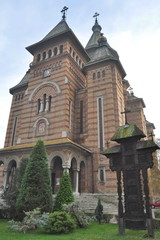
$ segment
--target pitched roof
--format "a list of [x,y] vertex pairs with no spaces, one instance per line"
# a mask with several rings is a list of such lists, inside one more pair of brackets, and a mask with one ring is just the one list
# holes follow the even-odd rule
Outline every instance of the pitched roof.
[[102,29],[100,25],[99,25],[97,21],[95,21],[95,23],[93,27],[92,28],[93,33],[87,44],[85,48],[87,50],[93,48],[98,47],[99,43],[98,45],[98,39],[100,38],[101,34],[101,29]]
[[63,19],[47,34],[41,41],[42,42],[54,37],[55,36],[59,35],[63,33],[71,30],[68,25],[66,21]]
[[124,139],[128,138],[132,138],[137,137],[138,139],[146,137],[145,136],[145,134],[134,124],[125,124],[127,125],[120,126],[117,130],[114,135],[111,139],[113,141],[119,142]]
[[90,59],[87,53],[82,45],[72,30],[68,25],[64,18],[44,37],[41,41],[40,41],[25,48],[33,55],[34,55],[34,51],[41,46],[46,43],[53,40],[58,37],[62,37],[65,33],[65,37],[67,36],[71,37],[73,41],[77,46],[83,54],[87,61],[91,60]]
[[11,88],[10,89],[10,93],[13,94],[13,92],[23,87],[26,87],[28,85],[29,79],[30,71],[28,70],[20,82],[15,86]]

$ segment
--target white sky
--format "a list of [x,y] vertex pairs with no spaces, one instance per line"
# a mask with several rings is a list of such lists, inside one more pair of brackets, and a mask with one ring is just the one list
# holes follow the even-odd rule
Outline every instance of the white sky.
[[99,1],[95,0],[90,1],[82,0],[16,0],[1,0],[0,7],[0,57],[0,81],[1,85],[0,92],[0,148],[3,147],[11,103],[11,96],[8,89],[19,83],[22,78],[29,67],[29,63],[32,62],[32,55],[24,48],[42,39],[61,19],[61,10],[65,5],[69,8],[67,14],[67,23],[84,46],[86,45],[92,33],[91,29],[94,23],[93,16],[95,12],[101,13],[98,20],[102,28],[102,31],[107,38],[109,45],[118,52],[122,64],[127,74],[126,78],[130,83],[133,89],[135,96],[142,98],[146,104],[145,113],[147,120],[155,124],[156,130],[155,129],[156,137],[160,138],[159,90],[160,92],[159,76],[160,62],[159,58],[160,54],[160,0],[103,0]]

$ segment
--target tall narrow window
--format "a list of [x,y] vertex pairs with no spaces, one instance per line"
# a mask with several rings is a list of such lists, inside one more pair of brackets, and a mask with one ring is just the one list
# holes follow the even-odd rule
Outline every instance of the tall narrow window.
[[48,110],[50,113],[51,109],[51,104],[52,96],[49,96],[49,105]]
[[13,130],[11,142],[11,147],[12,145],[13,147],[14,143],[16,132],[17,123],[18,117],[16,116],[14,120]]
[[103,99],[104,98],[100,97],[97,99],[98,115],[98,146],[100,149],[100,151],[103,151],[104,143],[104,124],[103,109]]
[[43,97],[43,111],[45,111],[46,107],[46,94],[44,94]]
[[63,45],[60,45],[60,54],[63,53]]
[[83,132],[83,100],[81,100],[80,103],[80,134],[84,133]]
[[72,100],[70,100],[69,103],[69,127],[71,131],[72,125]]
[[39,114],[40,110],[41,104],[41,99],[38,99],[37,104],[37,111]]
[[54,49],[54,56],[56,56],[58,51],[56,46]]

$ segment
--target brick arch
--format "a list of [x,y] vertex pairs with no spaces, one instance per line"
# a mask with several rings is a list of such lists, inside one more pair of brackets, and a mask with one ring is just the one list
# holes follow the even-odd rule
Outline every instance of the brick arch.
[[60,88],[58,84],[54,82],[47,82],[43,83],[36,87],[32,92],[29,98],[29,102],[35,101],[39,99],[38,98],[44,94],[45,93],[46,93],[51,96],[56,96],[56,95],[61,93],[61,92]]

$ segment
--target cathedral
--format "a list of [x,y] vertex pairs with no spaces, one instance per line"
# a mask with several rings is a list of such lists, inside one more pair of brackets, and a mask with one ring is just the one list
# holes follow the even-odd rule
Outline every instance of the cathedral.
[[29,69],[19,83],[10,89],[12,100],[5,141],[4,148],[0,150],[0,190],[6,188],[12,180],[15,170],[19,166],[21,159],[29,156],[32,149],[38,139],[43,140],[45,145],[48,156],[48,164],[50,171],[53,194],[56,194],[59,188],[60,179],[65,168],[70,173],[73,191],[76,194],[88,193],[115,194],[117,190],[116,174],[109,169],[109,160],[102,154],[108,146],[113,146],[115,143],[110,140],[116,131],[118,127],[124,125],[126,120],[137,125],[148,138],[153,133],[154,125],[146,120],[144,113],[145,104],[143,99],[135,96],[129,83],[125,78],[126,73],[120,61],[118,53],[109,45],[108,40],[101,32],[102,28],[97,19],[98,13],[94,15],[94,23],[91,36],[84,49],[81,43],[67,23],[66,18],[66,11],[66,6],[62,11],[62,20],[41,40],[25,48],[33,56],[33,60],[30,64]]

